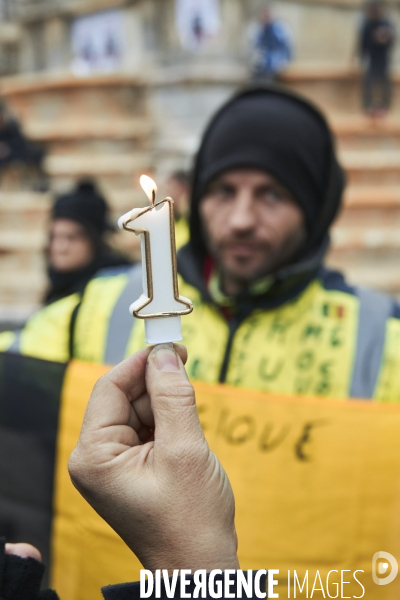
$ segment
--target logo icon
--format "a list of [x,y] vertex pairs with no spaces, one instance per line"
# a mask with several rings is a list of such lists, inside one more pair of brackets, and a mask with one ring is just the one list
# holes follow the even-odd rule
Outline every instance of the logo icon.
[[[398,565],[397,561],[393,555],[387,552],[382,551],[375,553],[372,559],[372,577],[375,584],[380,585],[386,585],[392,582],[396,577],[398,573]],[[384,577],[378,577],[378,573],[380,575],[386,574],[388,571],[388,575]],[[390,570],[388,569],[390,564]]]

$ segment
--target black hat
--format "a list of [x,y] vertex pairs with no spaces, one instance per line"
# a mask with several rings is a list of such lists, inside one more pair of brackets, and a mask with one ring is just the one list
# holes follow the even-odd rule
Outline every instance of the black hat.
[[108,206],[105,200],[101,195],[92,181],[88,180],[84,180],[77,183],[76,187],[72,192],[58,196],[54,204],[52,211],[52,219],[64,218],[76,221],[87,227],[89,231],[95,232],[101,235],[108,229],[113,229],[108,220]]
[[284,89],[274,86],[257,86],[245,90],[235,96],[224,105],[212,119],[205,133],[195,161],[191,205],[190,231],[192,248],[197,255],[204,255],[206,251],[200,224],[199,205],[211,180],[220,173],[232,168],[247,167],[263,170],[273,175],[285,187],[289,190],[303,211],[308,232],[307,250],[322,242],[339,208],[345,181],[344,173],[336,159],[332,135],[323,114],[307,100]]

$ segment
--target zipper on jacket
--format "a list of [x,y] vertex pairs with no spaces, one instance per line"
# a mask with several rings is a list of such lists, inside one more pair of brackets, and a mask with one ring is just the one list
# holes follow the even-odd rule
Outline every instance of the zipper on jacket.
[[226,379],[230,358],[234,337],[238,327],[239,323],[237,319],[233,319],[228,322],[229,330],[229,334],[226,346],[223,360],[219,376],[219,383],[224,383]]

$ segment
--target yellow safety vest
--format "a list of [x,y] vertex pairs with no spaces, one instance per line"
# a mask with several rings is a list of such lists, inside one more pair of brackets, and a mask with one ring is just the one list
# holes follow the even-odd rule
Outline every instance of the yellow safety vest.
[[[179,277],[179,292],[193,301],[195,311],[182,318],[183,342],[188,348],[189,357],[187,368],[190,378],[212,383],[222,381],[230,385],[279,393],[314,395],[342,398],[353,397],[374,398],[384,401],[400,402],[400,319],[394,316],[398,307],[391,298],[370,290],[357,290],[354,294],[339,290],[325,288],[322,279],[314,279],[299,296],[273,309],[253,311],[233,333],[218,307],[202,300],[200,292]],[[74,325],[73,348],[70,348],[70,321],[81,299],[76,294],[45,307],[29,320],[24,329],[12,338],[7,334],[0,334],[0,349],[9,349],[40,358],[64,362],[70,358],[71,349],[74,357],[88,362],[114,364],[141,348],[145,345],[143,321],[131,318],[127,307],[141,292],[141,268],[136,266],[114,276],[111,271],[95,278],[86,287]]]
[[181,217],[175,220],[175,239],[176,249],[178,250],[187,244],[189,240],[189,227],[187,219],[185,217]]

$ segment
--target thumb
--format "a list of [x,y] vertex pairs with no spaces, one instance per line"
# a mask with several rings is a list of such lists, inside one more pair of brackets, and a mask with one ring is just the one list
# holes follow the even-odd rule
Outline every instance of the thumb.
[[204,443],[204,437],[197,413],[194,389],[189,381],[182,362],[172,345],[166,344],[161,344],[154,347],[147,360],[146,373],[146,386],[150,399],[155,422],[155,442],[165,441],[164,452],[176,445],[188,447],[193,444]]

